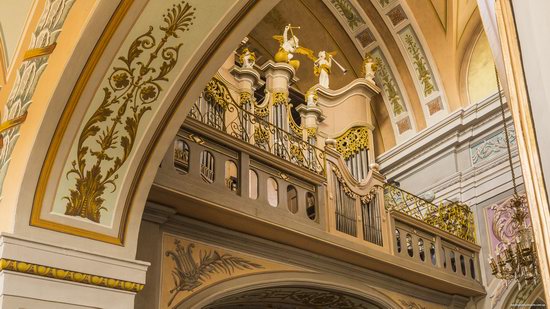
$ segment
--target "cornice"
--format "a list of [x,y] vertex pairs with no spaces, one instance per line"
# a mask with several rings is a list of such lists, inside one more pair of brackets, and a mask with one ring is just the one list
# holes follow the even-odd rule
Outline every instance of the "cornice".
[[461,109],[453,113],[440,122],[430,127],[423,130],[413,137],[405,142],[378,156],[376,161],[381,165],[381,170],[385,173],[396,173],[403,174],[401,170],[413,160],[422,157],[428,156],[432,157],[449,150],[458,145],[477,138],[485,133],[489,129],[481,130],[474,130],[469,134],[465,134],[468,130],[473,129],[478,125],[496,119],[500,110],[500,106],[498,102],[498,94],[494,95],[479,103],[473,105],[465,109]]

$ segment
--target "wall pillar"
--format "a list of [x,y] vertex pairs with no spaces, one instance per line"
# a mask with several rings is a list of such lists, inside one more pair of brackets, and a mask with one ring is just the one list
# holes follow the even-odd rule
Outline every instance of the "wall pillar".
[[112,257],[85,252],[62,246],[45,244],[3,233],[0,237],[0,308],[64,308],[134,308],[134,300],[135,294],[143,289],[145,282],[145,274],[149,263]]

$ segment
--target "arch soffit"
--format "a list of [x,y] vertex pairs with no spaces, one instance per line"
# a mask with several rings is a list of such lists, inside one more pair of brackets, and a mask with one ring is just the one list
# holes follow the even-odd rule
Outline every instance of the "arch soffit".
[[331,275],[306,272],[277,272],[275,273],[261,273],[244,276],[224,281],[200,291],[185,300],[186,306],[193,308],[201,308],[218,300],[228,296],[257,289],[290,286],[301,286],[335,291],[353,295],[377,304],[383,308],[403,308],[385,294],[377,289],[359,282],[352,282],[347,278],[342,278]]
[[[10,199],[17,201],[15,228],[22,235],[34,235],[45,240],[63,239],[67,245],[86,250],[89,243],[81,237],[93,239],[99,253],[134,258],[143,208],[158,165],[190,108],[193,101],[223,62],[255,24],[275,5],[277,1],[227,1],[215,11],[207,2],[196,0],[173,0],[166,2],[139,0],[121,0],[119,9],[126,4],[126,10],[119,16],[113,15],[110,26],[115,28],[103,32],[101,41],[92,52],[94,46],[89,44],[77,45],[64,64],[74,64],[73,68],[85,67],[83,73],[62,71],[56,87],[51,86],[53,94],[45,108],[40,126],[34,133],[40,145],[33,145],[28,162],[38,165],[36,169],[26,169],[13,163],[7,174],[25,170],[20,191],[14,192]],[[122,97],[110,103],[113,107],[106,117],[96,117],[107,101],[121,90],[115,87],[132,87],[118,70],[121,66],[139,62],[155,66],[154,76],[162,88],[147,84],[135,92],[138,103],[121,108]],[[118,150],[103,153],[112,158],[100,172],[102,178],[90,179],[87,175],[95,174],[93,162],[102,161],[89,151],[86,155],[87,162],[80,163],[78,148],[82,151],[82,140],[90,150],[107,135],[117,115],[121,115],[117,144]],[[83,213],[72,215],[67,213],[72,199],[86,197],[78,196],[80,189],[92,190],[107,179],[109,187],[95,192],[95,208],[104,207],[113,212],[108,221],[94,220],[93,215]],[[178,33],[178,37],[167,35],[170,30],[164,23],[172,22],[179,17],[180,24],[189,29]],[[80,33],[85,36],[89,32],[105,22],[93,23],[93,19],[98,17],[92,14]],[[70,167],[75,159],[77,169],[82,169],[85,173],[67,173],[67,161]],[[136,112],[143,114],[140,123],[130,123]],[[117,164],[124,167],[116,171],[117,177],[108,170]],[[65,107],[59,124],[51,121]],[[91,126],[98,127],[92,135],[84,131]],[[122,146],[121,140],[134,143],[133,147]],[[74,88],[72,94],[65,87],[74,84],[80,89]],[[70,11],[69,15],[83,16],[84,12]],[[30,134],[34,130],[22,128],[22,134]],[[132,54],[136,44],[140,45],[140,52]],[[81,55],[91,53],[90,57],[83,61]],[[108,9],[116,11],[112,6],[103,10],[103,17]],[[63,42],[59,41],[57,50],[62,50]],[[52,115],[48,123],[46,115]],[[27,162],[18,162],[25,167]],[[111,96],[104,95],[110,90]],[[156,51],[156,57],[150,57]]]

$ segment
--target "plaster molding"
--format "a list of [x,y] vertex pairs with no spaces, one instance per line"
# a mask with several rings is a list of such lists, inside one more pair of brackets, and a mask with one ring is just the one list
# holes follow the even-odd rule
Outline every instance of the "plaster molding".
[[[488,125],[496,125],[496,123],[489,123],[488,120],[495,119],[499,116],[500,110],[497,93],[483,101],[463,109],[458,110],[436,124],[423,130],[415,136],[384,153],[377,157],[377,161],[381,166],[381,170],[385,173],[399,175],[404,174],[404,165],[408,164],[412,158],[426,157],[428,152],[433,152],[434,149],[451,139],[455,140],[437,152],[440,152],[466,142],[473,140],[477,137],[482,135],[488,129]],[[477,128],[480,124],[484,124],[484,129],[480,130]]]
[[89,253],[66,247],[38,242],[18,236],[2,233],[0,237],[0,272],[8,271],[20,274],[28,275],[60,280],[89,285],[132,292],[138,292],[143,289],[145,282],[145,272],[150,263],[112,257]]

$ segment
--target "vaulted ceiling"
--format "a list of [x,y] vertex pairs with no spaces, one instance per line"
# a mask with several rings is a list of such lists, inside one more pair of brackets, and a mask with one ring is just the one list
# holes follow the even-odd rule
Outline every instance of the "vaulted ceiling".
[[[443,119],[450,113],[469,104],[468,87],[465,82],[471,54],[481,32],[482,27],[475,0],[454,1],[445,0],[283,0],[249,33],[247,46],[256,52],[259,64],[272,59],[278,48],[278,42],[271,37],[282,32],[285,25],[300,26],[293,31],[299,39],[301,45],[317,52],[322,50],[338,52],[334,58],[348,70],[345,75],[333,65],[330,87],[337,90],[359,76],[364,55],[369,52],[380,64],[376,80],[383,91],[382,95],[374,100],[373,108],[376,123],[375,142],[378,152],[388,149]],[[298,55],[301,65],[297,73],[299,81],[293,86],[303,93],[318,82],[314,75],[312,61],[304,56]]]

